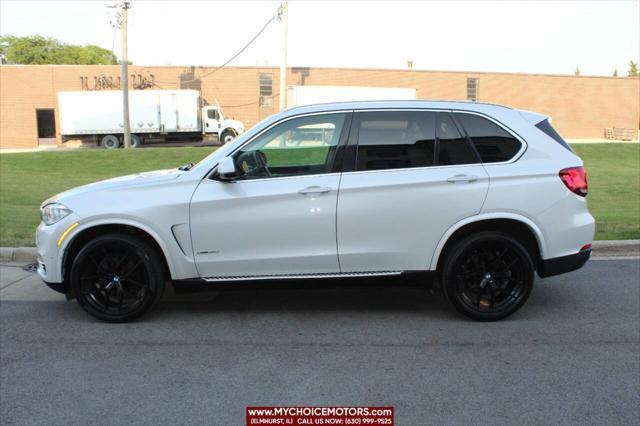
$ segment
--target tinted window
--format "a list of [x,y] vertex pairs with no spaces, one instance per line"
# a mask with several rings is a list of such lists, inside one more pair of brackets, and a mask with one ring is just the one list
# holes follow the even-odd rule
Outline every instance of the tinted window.
[[464,135],[460,133],[449,113],[438,113],[438,123],[437,127],[438,139],[438,165],[453,165],[477,163],[479,162],[473,149]]
[[388,112],[370,112],[360,113],[357,158],[357,170],[373,170],[424,167],[432,166],[434,162],[435,142],[435,113],[414,111],[392,111]]
[[250,179],[327,173],[331,171],[333,155],[338,144],[341,132],[345,119],[345,114],[326,114],[295,118],[284,122],[275,126],[254,140],[233,156],[239,173],[239,179]]
[[548,119],[545,119],[534,126],[553,139],[569,151],[574,152],[572,148],[568,144],[557,132],[551,125]]
[[487,163],[507,161],[511,159],[520,149],[521,143],[501,127],[487,119],[477,115],[471,114],[457,113],[456,118],[464,128],[471,139],[483,162]]

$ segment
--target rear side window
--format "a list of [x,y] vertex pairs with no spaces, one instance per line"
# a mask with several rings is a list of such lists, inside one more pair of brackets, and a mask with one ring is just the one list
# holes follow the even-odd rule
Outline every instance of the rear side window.
[[478,163],[479,161],[472,147],[465,136],[460,132],[449,113],[440,112],[438,115],[437,134],[438,140],[438,154],[437,152],[438,165],[456,165]]
[[557,132],[551,125],[548,119],[545,119],[534,126],[540,130],[548,136],[555,140],[558,143],[571,152],[574,152],[570,146]]
[[471,140],[484,163],[488,163],[508,161],[514,157],[521,148],[521,142],[501,127],[486,118],[473,114],[459,113],[455,113],[456,118],[466,131]]
[[420,111],[380,111],[378,112],[364,112],[359,114],[359,118],[357,158],[357,170],[373,170],[411,168],[433,166],[435,151],[435,123],[436,113]]

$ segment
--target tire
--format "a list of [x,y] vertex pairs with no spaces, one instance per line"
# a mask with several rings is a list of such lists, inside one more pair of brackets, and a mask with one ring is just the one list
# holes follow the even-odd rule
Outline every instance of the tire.
[[530,294],[534,283],[534,265],[528,251],[516,240],[505,234],[497,232],[483,232],[466,237],[459,242],[447,253],[441,273],[442,291],[449,302],[461,313],[472,319],[482,321],[496,321],[511,315],[523,306]]
[[162,296],[165,286],[166,276],[165,267],[160,254],[152,245],[140,239],[124,234],[109,234],[97,237],[89,242],[80,250],[73,263],[70,275],[71,289],[82,308],[92,316],[106,322],[118,323],[132,321],[147,312]]
[[120,141],[118,137],[114,135],[107,135],[102,138],[102,139],[100,143],[101,146],[106,149],[115,149],[119,148],[120,144]]
[[221,141],[222,145],[232,142],[237,136],[236,132],[230,129],[226,129],[228,130],[223,131],[220,138],[220,143]]
[[138,148],[140,147],[142,143],[142,139],[140,136],[133,134],[131,136],[131,148]]

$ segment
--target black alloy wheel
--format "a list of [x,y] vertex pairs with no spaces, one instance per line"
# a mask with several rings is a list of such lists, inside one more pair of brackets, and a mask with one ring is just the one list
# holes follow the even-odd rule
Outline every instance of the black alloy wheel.
[[445,261],[442,273],[442,282],[444,294],[457,310],[472,319],[484,321],[493,321],[501,319],[514,313],[525,303],[531,292],[534,280],[534,267],[529,253],[519,242],[505,234],[496,232],[484,232],[467,237],[459,242],[449,253]]
[[75,259],[70,274],[72,291],[83,309],[96,318],[108,322],[126,322],[138,318],[153,306],[162,296],[164,289],[166,276],[164,266],[156,249],[147,242],[125,234],[110,234],[95,238],[84,246]]

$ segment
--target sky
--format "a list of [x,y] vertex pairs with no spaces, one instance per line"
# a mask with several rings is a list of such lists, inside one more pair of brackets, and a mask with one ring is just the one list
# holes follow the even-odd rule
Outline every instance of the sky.
[[[616,67],[620,75],[626,75],[629,60],[638,61],[640,54],[640,1],[609,1],[339,1],[291,1],[289,5],[288,65],[293,66],[377,68],[406,69],[408,60],[413,61],[413,69],[572,74],[578,66],[582,75],[611,75]],[[279,1],[134,1],[130,12],[129,35],[129,58],[135,65],[219,65],[237,53],[277,11]],[[110,24],[114,15],[113,2],[95,1],[32,1],[0,0],[0,35],[25,35],[39,34],[75,44],[95,44],[120,54],[120,36]],[[255,42],[229,65],[280,65],[282,52],[282,24],[274,20]]]

